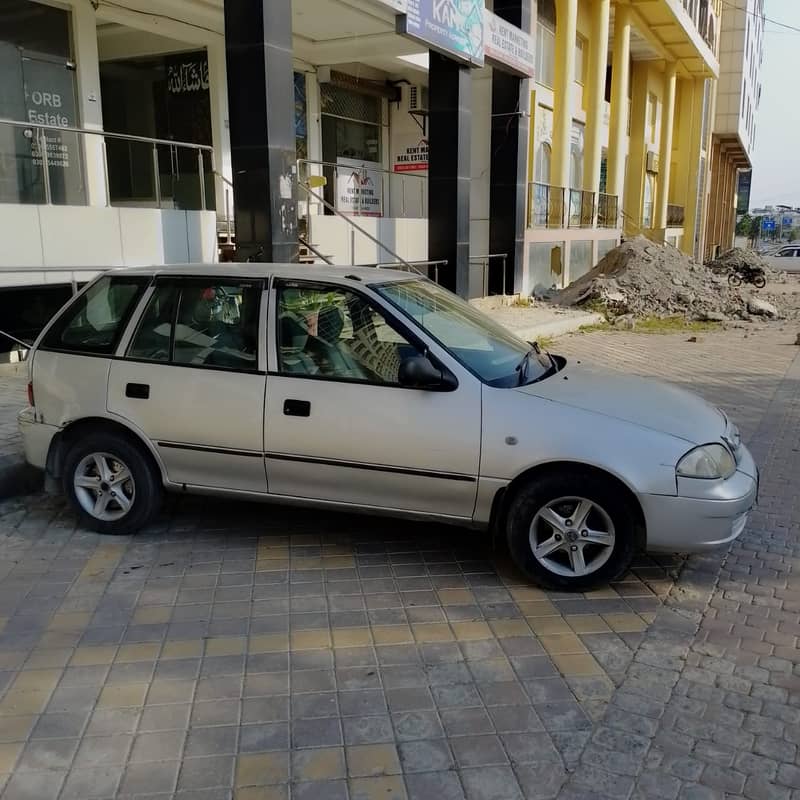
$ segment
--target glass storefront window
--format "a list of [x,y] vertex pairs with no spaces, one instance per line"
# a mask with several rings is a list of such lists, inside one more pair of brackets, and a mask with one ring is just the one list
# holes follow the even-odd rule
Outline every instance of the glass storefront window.
[[[0,126],[0,202],[23,203],[44,203],[47,199],[47,186],[49,182],[50,201],[55,204],[84,204],[86,200],[81,148],[77,134],[59,130],[65,127],[78,127],[74,64],[71,60],[71,43],[68,12],[24,0],[5,0],[3,4],[3,20],[0,37],[0,117],[30,123],[30,128]],[[44,169],[45,153],[48,165],[47,176]]]
[[327,179],[325,199],[343,213],[351,213],[381,216],[383,207],[382,156],[382,102],[380,98],[330,84],[323,84],[321,88],[321,126],[323,161],[335,166],[326,166],[323,171]]

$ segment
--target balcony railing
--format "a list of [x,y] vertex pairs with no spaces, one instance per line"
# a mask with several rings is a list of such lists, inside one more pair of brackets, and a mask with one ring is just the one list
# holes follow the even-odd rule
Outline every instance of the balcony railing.
[[529,187],[528,218],[528,227],[539,228],[563,228],[565,224],[565,188],[536,182],[530,182]]
[[716,54],[716,42],[718,26],[717,18],[711,6],[710,0],[683,0],[683,6],[691,18],[701,36],[712,51]]
[[672,204],[667,205],[667,227],[683,227],[685,220],[685,209],[683,206]]
[[105,204],[113,206],[134,206],[196,210],[214,210],[215,204],[213,151],[210,146],[71,127],[40,126],[20,121],[0,119],[0,160],[6,164],[5,174],[13,179],[0,182],[0,202],[22,204],[85,205],[89,203],[86,158],[95,155],[102,160],[105,195]]
[[598,197],[598,207],[597,224],[598,228],[618,228],[618,197],[615,195],[600,193]]
[[569,208],[568,227],[573,228],[589,228],[593,227],[595,206],[595,193],[576,189],[569,189]]

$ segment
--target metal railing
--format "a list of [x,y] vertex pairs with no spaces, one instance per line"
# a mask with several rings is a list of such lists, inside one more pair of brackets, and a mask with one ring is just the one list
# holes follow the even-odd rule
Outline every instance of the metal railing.
[[619,204],[617,196],[599,192],[598,200],[597,228],[617,228],[619,225]]
[[565,188],[532,181],[529,185],[528,220],[528,227],[535,228],[565,228]]
[[595,201],[595,193],[577,189],[569,189],[569,204],[568,227],[573,228],[591,228],[594,223]]
[[7,183],[0,191],[0,202],[58,205],[86,205],[90,196],[83,164],[90,143],[98,142],[103,166],[105,205],[129,205],[161,208],[166,206],[188,210],[214,210],[216,204],[211,183],[215,170],[213,148],[208,145],[65,126],[49,126],[14,120],[0,119],[0,126],[11,128],[13,145],[9,152],[7,144],[0,145],[0,156],[16,161],[17,187],[12,197]]
[[423,274],[420,270],[415,268],[413,264],[389,248],[376,237],[355,222],[353,218],[343,213],[339,210],[323,196],[316,192],[306,183],[302,181],[298,175],[297,187],[301,189],[310,197],[320,203],[333,214],[343,219],[350,226],[351,256],[351,265],[353,262],[355,233],[359,233],[378,246],[378,253],[382,250],[390,254],[397,262],[410,271]]
[[704,2],[704,0],[683,0],[683,7],[692,20],[696,28],[706,43],[716,55],[716,37],[718,26],[717,17],[712,7],[711,2]]
[[480,266],[482,271],[482,294],[484,297],[489,296],[489,277],[491,262],[494,260],[500,260],[501,264],[501,275],[502,295],[506,296],[506,270],[508,255],[507,253],[499,253],[470,257],[470,264]]
[[[299,159],[297,163],[298,182],[308,184],[311,177],[322,177],[326,179],[323,194],[342,214],[349,216],[378,216],[400,218],[427,218],[427,177],[411,172],[395,172],[364,163],[344,165],[334,162]],[[308,217],[325,213],[324,209],[307,202],[305,211]]]
[[408,272],[408,266],[413,267],[415,272],[422,273],[417,267],[426,267],[427,277],[430,277],[430,268],[434,268],[434,282],[439,284],[439,267],[448,265],[448,260],[442,260],[415,261],[407,262],[387,262],[375,264],[375,267],[379,269],[401,269]]
[[684,206],[673,204],[668,204],[667,209],[667,227],[682,227],[685,222],[685,210]]

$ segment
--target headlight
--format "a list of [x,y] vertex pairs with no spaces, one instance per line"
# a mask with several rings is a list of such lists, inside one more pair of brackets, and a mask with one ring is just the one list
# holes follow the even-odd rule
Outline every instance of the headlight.
[[683,477],[706,479],[725,479],[731,476],[736,470],[736,463],[730,451],[724,446],[720,444],[709,444],[695,448],[682,457],[676,468],[677,474]]

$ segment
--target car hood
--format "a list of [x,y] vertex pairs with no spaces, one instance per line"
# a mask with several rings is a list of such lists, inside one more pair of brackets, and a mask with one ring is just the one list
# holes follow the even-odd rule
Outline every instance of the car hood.
[[577,365],[568,365],[550,378],[516,389],[521,392],[548,400],[610,417],[683,439],[697,445],[719,440],[726,431],[726,422],[723,413],[693,393],[659,381],[620,373],[600,371]]

